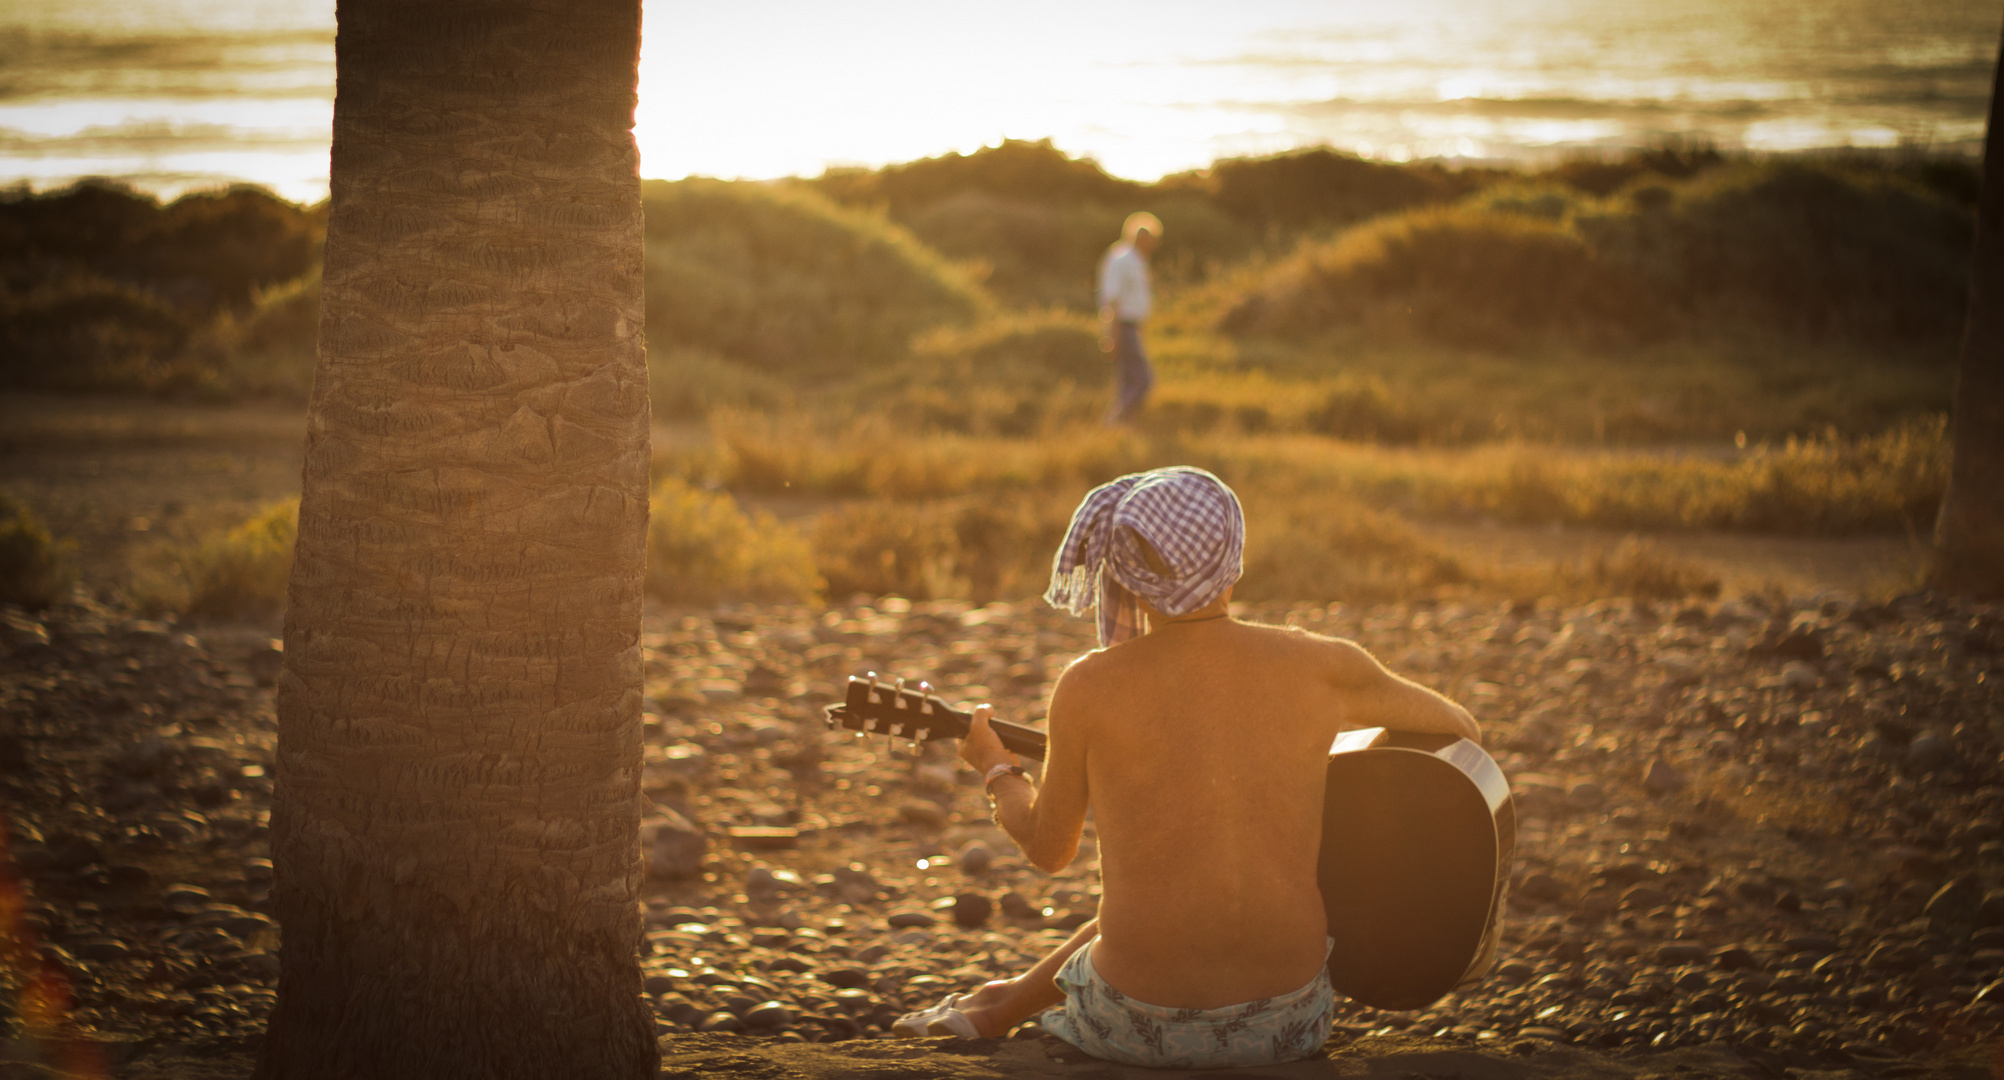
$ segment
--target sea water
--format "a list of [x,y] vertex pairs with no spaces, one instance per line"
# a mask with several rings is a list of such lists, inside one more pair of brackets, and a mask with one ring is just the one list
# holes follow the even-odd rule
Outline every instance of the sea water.
[[[637,136],[648,177],[812,175],[833,164],[875,165],[1019,138],[1047,138],[1122,175],[1146,180],[1227,157],[1324,144],[1384,160],[1521,161],[1678,141],[1776,152],[1848,145],[1973,150],[1981,141],[2004,0],[1277,0],[1105,2],[1039,0],[653,1],[646,5]],[[334,90],[334,8],[327,0],[0,0],[0,183],[44,188],[96,174],[164,194],[235,181],[263,183],[296,200],[324,197]]]

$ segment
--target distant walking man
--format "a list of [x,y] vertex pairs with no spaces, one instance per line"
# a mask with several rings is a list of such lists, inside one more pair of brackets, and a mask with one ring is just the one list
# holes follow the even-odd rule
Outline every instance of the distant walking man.
[[1116,395],[1105,421],[1110,427],[1127,421],[1140,409],[1154,383],[1153,372],[1141,344],[1140,324],[1150,314],[1151,300],[1148,260],[1158,246],[1162,231],[1161,222],[1152,214],[1142,211],[1131,214],[1123,225],[1123,239],[1109,247],[1100,264],[1098,283],[1099,310],[1102,328],[1101,347],[1116,365]]

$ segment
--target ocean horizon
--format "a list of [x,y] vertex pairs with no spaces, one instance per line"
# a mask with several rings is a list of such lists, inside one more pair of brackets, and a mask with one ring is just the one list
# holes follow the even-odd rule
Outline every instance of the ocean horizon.
[[[1523,0],[1505,10],[1476,0],[1410,0],[1393,10],[1356,0],[1249,0],[1226,9],[1186,2],[1072,8],[1047,1],[938,5],[879,0],[843,6],[774,2],[721,6],[662,2],[647,7],[636,131],[645,176],[783,177],[850,165],[875,166],[1025,137],[1094,159],[1115,174],[1145,181],[1224,159],[1322,145],[1386,161],[1527,162],[1680,142],[1754,153],[1851,147],[1973,154],[1981,146],[2004,0],[1661,0],[1647,7],[1610,0]],[[51,6],[15,0],[0,6],[0,185],[42,190],[100,176],[163,196],[237,182],[259,183],[300,202],[324,198],[335,79],[332,0],[74,0]]]

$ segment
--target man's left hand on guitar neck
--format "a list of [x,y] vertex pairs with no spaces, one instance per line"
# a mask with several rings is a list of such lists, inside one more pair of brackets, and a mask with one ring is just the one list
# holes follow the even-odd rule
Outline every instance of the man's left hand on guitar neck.
[[[1046,810],[1035,782],[1021,768],[1019,756],[1005,748],[990,724],[994,709],[985,703],[973,708],[968,733],[961,743],[960,758],[985,779],[987,794],[995,809],[994,820],[1013,838],[1033,865],[1052,873],[1064,867],[1076,856],[1085,808],[1082,762],[1074,762],[1060,774],[1058,806]],[[1052,763],[1047,761],[1042,779],[1048,783],[1053,775]],[[1061,782],[1064,776],[1073,777],[1069,783]]]
[[1020,756],[1006,749],[990,724],[994,711],[992,704],[984,703],[973,708],[968,733],[961,742],[960,758],[984,778],[995,765],[1020,765]]

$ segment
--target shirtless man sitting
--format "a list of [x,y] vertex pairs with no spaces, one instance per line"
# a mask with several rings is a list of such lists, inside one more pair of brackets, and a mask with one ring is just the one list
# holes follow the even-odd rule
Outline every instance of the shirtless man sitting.
[[1241,569],[1244,519],[1231,489],[1202,469],[1172,468],[1123,477],[1092,492],[1078,510],[1055,562],[1049,601],[1078,615],[1096,602],[1102,648],[1070,665],[1055,688],[1048,713],[1048,757],[1035,785],[989,727],[992,707],[978,706],[961,757],[985,776],[998,821],[1036,866],[1054,874],[1074,860],[1089,808],[1097,825],[1103,894],[1098,916],[1028,972],[899,1019],[895,1032],[995,1037],[1039,1013],[1046,1030],[1094,1055],[1127,1064],[1186,1068],[1271,1064],[1317,1053],[1329,1033],[1334,1004],[1325,966],[1330,941],[1316,878],[1327,748],[1340,729],[1371,726],[1479,737],[1469,713],[1448,699],[1392,674],[1355,643],[1231,619],[1227,604]]

